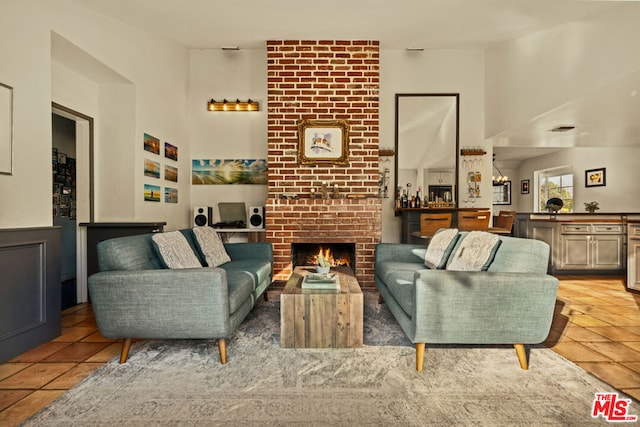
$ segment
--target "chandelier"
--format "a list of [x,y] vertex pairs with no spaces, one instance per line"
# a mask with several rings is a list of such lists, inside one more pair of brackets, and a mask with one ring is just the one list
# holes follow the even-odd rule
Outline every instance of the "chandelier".
[[502,174],[502,173],[495,163],[495,154],[493,154],[493,158],[492,162],[493,168],[498,172],[498,176],[494,175],[492,177],[492,181],[493,185],[505,185],[508,180],[509,179],[507,175]]

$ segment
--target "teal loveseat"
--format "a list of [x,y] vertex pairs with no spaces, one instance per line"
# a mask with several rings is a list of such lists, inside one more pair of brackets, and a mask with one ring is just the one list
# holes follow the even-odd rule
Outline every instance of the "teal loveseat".
[[272,281],[273,252],[271,243],[225,243],[224,247],[231,260],[217,267],[206,267],[206,260],[198,245],[191,229],[180,230],[204,267],[172,269],[166,268],[153,242],[151,234],[121,237],[100,242],[97,247],[100,272],[89,276],[88,285],[93,309],[100,333],[107,338],[124,338],[120,360],[121,364],[126,361],[131,343],[133,338],[152,339],[217,339],[221,363],[227,363],[226,340],[244,319]]
[[377,245],[375,256],[375,282],[380,295],[409,339],[416,345],[416,369],[422,372],[425,344],[514,344],[520,365],[524,369],[528,368],[524,345],[542,343],[550,332],[559,280],[547,274],[550,247],[542,241],[501,236],[496,250],[490,255],[484,271],[450,271],[451,260],[469,233],[459,231],[453,250],[446,254],[440,269],[427,269],[424,261],[425,247],[419,245],[384,243]]

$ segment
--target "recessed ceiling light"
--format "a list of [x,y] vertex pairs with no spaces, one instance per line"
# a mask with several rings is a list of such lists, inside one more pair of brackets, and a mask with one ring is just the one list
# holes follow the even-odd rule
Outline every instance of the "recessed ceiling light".
[[562,125],[553,128],[549,131],[554,132],[566,132],[575,129],[575,126],[569,125]]

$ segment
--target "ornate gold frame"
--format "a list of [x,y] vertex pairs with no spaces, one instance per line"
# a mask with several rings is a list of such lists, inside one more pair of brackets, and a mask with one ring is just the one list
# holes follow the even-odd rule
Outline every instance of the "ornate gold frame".
[[348,165],[349,124],[347,120],[322,120],[300,119],[297,124],[299,136],[298,153],[298,160],[299,164],[323,164]]

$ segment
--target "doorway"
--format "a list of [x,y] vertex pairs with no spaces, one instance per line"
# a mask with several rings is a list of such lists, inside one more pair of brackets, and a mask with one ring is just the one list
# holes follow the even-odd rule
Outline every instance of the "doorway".
[[85,222],[93,222],[93,118],[55,103],[52,103],[52,174],[53,184],[52,193],[53,207],[52,212],[54,225],[62,227],[61,278],[62,310],[88,301],[87,281],[86,230],[78,224]]

